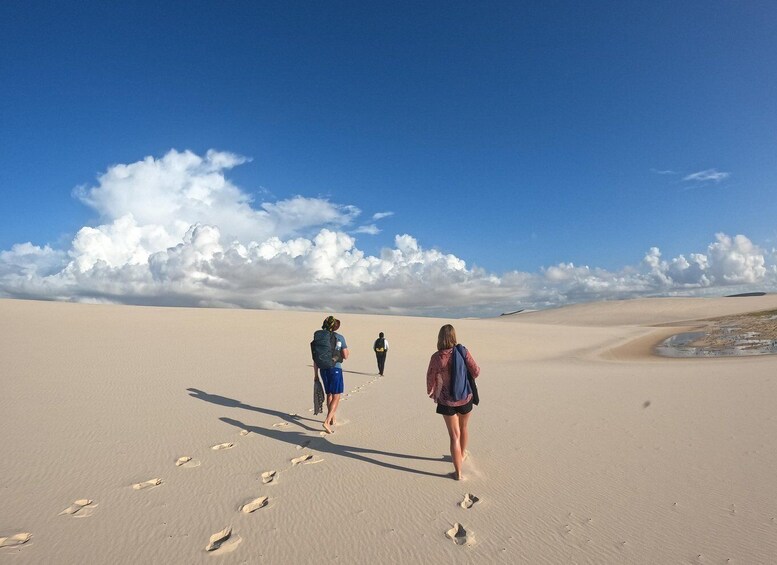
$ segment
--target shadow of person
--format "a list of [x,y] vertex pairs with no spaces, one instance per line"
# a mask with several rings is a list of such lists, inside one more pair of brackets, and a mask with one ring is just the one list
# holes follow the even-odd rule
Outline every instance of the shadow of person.
[[282,419],[286,422],[295,424],[309,431],[318,431],[318,428],[314,428],[304,424],[301,420],[313,422],[317,422],[317,420],[296,415],[292,415],[288,413],[267,408],[258,407],[246,404],[238,400],[218,395],[208,393],[199,389],[193,388],[186,388],[190,396],[204,401],[223,406],[233,408],[237,408],[254,411]]
[[[448,473],[433,473],[379,460],[367,455],[380,455],[402,459],[442,462],[444,457],[435,458],[395,453],[347,445],[330,443],[326,437],[318,436],[315,444],[311,442],[310,449],[320,452],[349,458],[391,469],[404,472],[435,477],[448,477]],[[252,433],[294,445],[300,445],[311,437],[301,432],[293,430],[283,431],[252,426],[228,417],[221,417],[220,420],[241,429],[245,429]]]
[[[360,371],[341,369],[344,374],[348,373],[353,374],[367,376],[375,376],[379,373],[361,372]],[[306,365],[311,368],[314,366],[311,364]]]

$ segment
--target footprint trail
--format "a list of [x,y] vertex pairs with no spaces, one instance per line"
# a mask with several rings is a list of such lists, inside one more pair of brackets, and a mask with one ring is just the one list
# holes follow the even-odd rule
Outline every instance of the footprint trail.
[[465,493],[463,500],[458,505],[465,509],[470,509],[473,505],[479,501],[478,497],[470,493]]
[[459,523],[455,523],[452,528],[445,533],[446,537],[453,540],[456,545],[466,545],[470,543],[470,537],[465,528]]
[[263,496],[258,498],[257,498],[241,507],[241,511],[244,513],[251,513],[267,505],[268,501],[268,496]]
[[297,465],[304,462],[309,460],[312,459],[313,455],[311,454],[306,454],[299,457],[295,458],[291,460],[292,465]]
[[213,551],[219,548],[224,542],[230,538],[232,531],[232,527],[228,527],[210,536],[209,542],[205,549],[207,551]]
[[61,515],[75,515],[84,508],[92,505],[93,501],[89,499],[80,499],[73,502],[73,504],[58,514]]
[[136,490],[141,490],[150,488],[155,487],[162,484],[162,478],[154,478],[143,482],[133,484],[132,487]]
[[7,547],[15,547],[20,546],[28,542],[32,538],[31,533],[27,532],[23,532],[11,536],[5,537],[0,537],[0,548]]
[[211,447],[212,450],[219,450],[230,449],[234,447],[234,443],[230,442],[226,442],[224,443],[218,444]]

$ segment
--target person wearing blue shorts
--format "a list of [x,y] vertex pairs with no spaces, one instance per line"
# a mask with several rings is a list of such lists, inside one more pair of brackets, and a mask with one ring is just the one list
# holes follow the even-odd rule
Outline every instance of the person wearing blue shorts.
[[[328,369],[320,368],[319,370],[322,383],[326,394],[327,412],[327,416],[323,424],[324,429],[328,433],[334,433],[332,428],[335,424],[335,416],[339,403],[341,395],[344,391],[344,385],[342,369],[342,362],[337,362],[335,366]],[[338,351],[342,360],[346,360],[349,354],[344,336],[337,332],[340,326],[340,321],[336,319],[332,316],[328,316],[323,322],[322,329],[334,332],[337,342],[336,352]],[[314,379],[316,378],[315,371],[316,367],[314,365]]]

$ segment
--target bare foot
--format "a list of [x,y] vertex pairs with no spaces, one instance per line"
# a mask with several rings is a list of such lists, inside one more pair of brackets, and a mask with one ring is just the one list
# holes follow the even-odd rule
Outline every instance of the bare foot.
[[449,472],[448,476],[457,481],[463,480],[463,475],[455,471],[450,473]]
[[333,433],[332,429],[331,429],[327,423],[328,422],[324,422],[322,425],[326,432],[326,433],[331,434]]

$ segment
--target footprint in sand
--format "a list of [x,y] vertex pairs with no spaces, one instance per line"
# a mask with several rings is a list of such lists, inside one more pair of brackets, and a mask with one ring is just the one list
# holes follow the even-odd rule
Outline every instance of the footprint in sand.
[[161,478],[154,478],[143,482],[137,483],[132,485],[133,489],[140,490],[155,487],[159,485],[163,482]]
[[267,505],[268,501],[268,496],[263,496],[258,498],[257,498],[241,507],[241,511],[244,513],[251,513]]
[[73,502],[73,504],[58,514],[61,515],[73,515],[77,513],[84,508],[89,506],[93,504],[93,501],[89,499],[80,499]]
[[28,542],[31,538],[31,533],[27,532],[23,532],[11,536],[5,537],[0,537],[0,548],[7,547],[15,547],[20,546]]
[[249,430],[243,429],[240,432],[240,436],[244,436],[249,434],[250,433]]
[[296,449],[299,450],[303,449],[309,446],[311,442],[311,440],[308,440],[304,441],[300,444],[296,446]]
[[183,456],[176,459],[175,465],[179,467],[189,468],[193,468],[201,466],[201,461],[193,459],[188,456]]
[[272,427],[276,428],[280,428],[289,426],[289,423],[287,422],[280,422],[273,424]]
[[311,454],[306,454],[291,460],[292,465],[296,465],[312,459],[313,455]]
[[473,505],[479,501],[479,498],[474,495],[470,493],[465,493],[463,500],[459,504],[462,508],[467,509],[471,508]]
[[228,442],[224,443],[223,443],[215,445],[210,448],[213,450],[220,450],[229,449],[233,447],[234,447],[234,443]]
[[206,551],[211,552],[217,550],[228,540],[229,540],[232,534],[232,527],[228,527],[210,536],[209,542],[205,549]]
[[268,484],[274,481],[277,477],[277,472],[274,470],[270,470],[272,471],[263,472],[261,476],[263,484]]
[[457,545],[465,545],[469,543],[469,537],[467,532],[463,526],[459,523],[455,523],[452,528],[445,533],[446,537],[454,541]]

